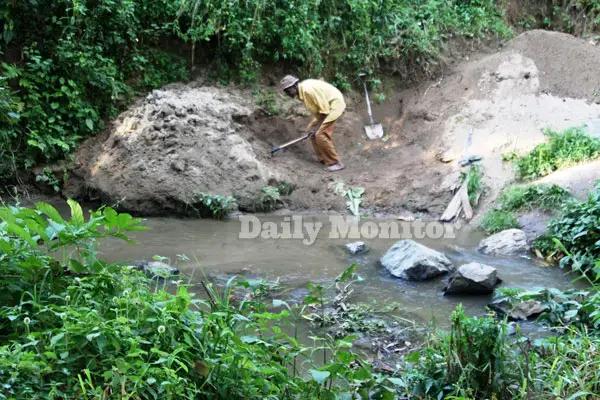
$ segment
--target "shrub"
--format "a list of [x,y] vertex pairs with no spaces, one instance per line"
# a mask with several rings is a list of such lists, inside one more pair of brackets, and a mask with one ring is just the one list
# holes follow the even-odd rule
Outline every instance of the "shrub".
[[560,216],[554,219],[550,222],[547,235],[558,240],[572,256],[568,255],[561,260],[561,265],[566,265],[571,264],[575,259],[580,264],[584,264],[586,269],[595,267],[595,260],[600,259],[600,220],[600,181],[596,186],[594,192],[590,194],[587,200],[582,202],[576,201],[569,202],[563,206]]
[[479,164],[475,164],[471,166],[468,174],[464,173],[465,172],[461,173],[461,181],[463,182],[468,177],[467,187],[468,191],[470,204],[474,207],[477,206],[478,200],[484,189],[482,181],[483,175],[482,168]]
[[510,212],[502,210],[498,210],[494,209],[487,212],[479,223],[479,227],[487,233],[490,234],[496,233],[507,229],[520,228],[520,225],[516,217]]
[[[205,283],[207,300],[196,300],[184,285],[177,283],[171,293],[154,284],[139,272],[97,259],[97,240],[109,236],[127,240],[125,233],[142,229],[141,221],[107,208],[94,212],[87,221],[79,205],[70,200],[71,218],[65,221],[51,205],[38,203],[35,210],[17,207],[0,207],[0,253],[3,269],[0,281],[4,290],[0,294],[0,379],[2,383],[1,398],[46,399],[50,398],[81,399],[121,398],[142,399],[280,399],[288,398],[321,399],[365,397],[388,398],[395,393],[395,383],[388,378],[373,372],[370,366],[351,351],[352,336],[338,340],[314,338],[314,344],[308,346],[287,335],[280,326],[296,321],[304,309],[277,300],[278,312],[269,312],[262,302],[245,301],[238,305],[231,302],[234,279],[230,280],[222,292]],[[316,365],[317,353],[322,364]]]
[[207,218],[222,219],[228,215],[237,205],[235,199],[231,196],[214,195],[205,193],[200,193],[195,201],[190,205],[201,218]]
[[588,161],[597,158],[600,154],[600,139],[591,137],[585,134],[583,128],[574,127],[568,129],[561,133],[556,132],[548,129],[544,133],[548,138],[548,142],[538,145],[528,154],[518,159],[516,163],[516,175],[519,180],[530,180],[545,176],[558,169],[565,168],[584,161]]

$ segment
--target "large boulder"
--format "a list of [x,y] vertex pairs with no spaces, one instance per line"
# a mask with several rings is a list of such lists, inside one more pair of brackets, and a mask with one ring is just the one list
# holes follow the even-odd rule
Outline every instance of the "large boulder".
[[501,280],[498,278],[496,269],[490,266],[478,263],[471,263],[460,266],[450,279],[444,291],[447,294],[487,294],[492,293],[495,287]]
[[536,316],[547,310],[547,306],[543,305],[540,301],[534,300],[525,300],[513,305],[509,302],[504,300],[496,300],[489,304],[488,307],[506,316],[512,320],[526,320]]
[[478,250],[484,254],[493,255],[519,255],[528,252],[530,248],[527,242],[527,235],[523,230],[517,229],[508,229],[495,234],[481,241]]
[[381,263],[393,276],[407,280],[422,281],[431,279],[435,277],[452,271],[453,267],[451,261],[443,254],[411,240],[402,240],[393,245],[380,260]]

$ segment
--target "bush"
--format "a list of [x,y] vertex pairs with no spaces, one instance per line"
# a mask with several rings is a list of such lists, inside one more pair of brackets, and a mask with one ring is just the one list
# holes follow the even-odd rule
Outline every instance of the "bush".
[[222,219],[228,216],[231,211],[237,207],[235,199],[231,196],[214,195],[205,193],[200,193],[196,201],[195,201],[190,205],[196,212],[199,217],[204,218]]
[[[19,58],[7,57],[0,67],[0,123],[8,116],[11,123],[0,139],[0,153],[3,157],[0,166],[0,180],[9,177],[18,170],[42,163],[63,159],[73,152],[80,140],[102,130],[102,120],[116,116],[117,112],[133,98],[137,91],[156,87],[172,81],[186,79],[188,72],[186,65],[174,55],[156,50],[158,39],[168,37],[168,27],[175,17],[175,9],[171,2],[162,0],[145,1],[129,0],[116,2],[112,0],[88,1],[43,0],[28,2],[12,2],[0,4],[0,12],[5,22],[0,42],[0,54],[20,54]],[[13,91],[7,91],[6,82],[10,82]]]
[[[508,35],[509,31],[503,22],[501,13],[492,0],[464,2],[454,0],[442,2],[434,1],[389,1],[337,0],[315,3],[309,0],[296,1],[292,7],[286,2],[256,0],[227,2],[194,0],[182,0],[175,27],[181,38],[192,43],[206,43],[203,48],[211,51],[219,62],[238,69],[236,75],[244,80],[256,80],[258,66],[284,60],[287,66],[299,67],[308,74],[325,76],[343,88],[348,88],[348,75],[364,70],[374,72],[387,65],[396,72],[407,72],[406,63],[415,72],[427,72],[433,68],[432,62],[446,37],[456,34],[468,37],[480,37],[486,34]],[[401,61],[406,64],[397,68],[393,66]]]
[[546,211],[553,211],[560,208],[570,196],[569,192],[565,189],[555,184],[541,184],[539,185],[514,185],[504,189],[499,197],[498,202],[502,210],[509,211],[518,211],[525,208],[539,208]]
[[394,381],[372,371],[370,366],[350,350],[353,337],[346,337],[339,340],[314,338],[314,345],[300,344],[296,337],[288,336],[281,327],[297,321],[306,307],[291,306],[283,301],[273,302],[280,312],[269,312],[263,302],[245,301],[238,305],[231,303],[233,278],[221,293],[209,284],[205,284],[207,300],[196,300],[184,285],[177,283],[172,292],[164,290],[166,283],[152,282],[136,271],[97,259],[97,240],[109,236],[127,240],[125,233],[142,229],[141,220],[108,208],[93,212],[87,222],[78,203],[70,201],[71,219],[66,221],[51,205],[38,203],[35,210],[17,207],[0,207],[0,256],[3,268],[0,282],[4,290],[0,294],[0,398],[46,399],[51,398],[80,399],[120,398],[143,399],[282,399],[287,398],[320,399],[364,397],[371,394],[376,398],[389,398],[395,391]]
[[582,202],[574,201],[565,204],[561,211],[560,216],[550,222],[547,235],[559,241],[567,252],[572,254],[572,256],[568,255],[561,260],[561,265],[570,265],[577,259],[577,263],[585,266],[583,269],[595,268],[595,260],[600,259],[600,219],[600,181],[596,186],[594,192],[590,194],[587,200]]
[[510,212],[502,210],[498,210],[494,209],[487,212],[479,223],[479,227],[487,233],[490,234],[496,233],[507,229],[520,228],[520,225],[516,217]]
[[518,159],[516,163],[516,175],[519,180],[533,180],[547,175],[558,169],[569,167],[578,163],[595,159],[600,156],[600,139],[591,137],[585,134],[583,128],[579,128],[574,127],[568,129],[561,133],[556,132],[548,129],[544,133],[548,138],[548,142],[538,145],[527,155]]

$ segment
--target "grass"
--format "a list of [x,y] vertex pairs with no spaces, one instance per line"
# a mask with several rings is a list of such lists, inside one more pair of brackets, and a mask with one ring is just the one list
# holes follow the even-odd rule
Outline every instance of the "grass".
[[571,127],[562,132],[553,131],[548,129],[543,133],[549,138],[548,142],[538,145],[528,154],[517,159],[516,164],[516,178],[522,181],[533,180],[548,175],[556,170],[569,167],[579,163],[596,159],[600,156],[600,139],[588,136],[584,131],[582,127]]
[[496,233],[508,229],[519,228],[521,227],[517,219],[513,213],[507,211],[495,209],[486,213],[480,223],[479,222],[479,227],[487,233],[490,234]]
[[474,164],[471,168],[467,185],[469,197],[470,202],[473,207],[477,206],[478,201],[480,196],[483,191],[482,177],[483,177],[482,167],[480,165]]
[[513,185],[503,190],[498,200],[501,209],[505,211],[516,211],[528,208],[538,208],[547,211],[555,210],[564,204],[570,197],[569,191],[555,184],[540,184],[538,185]]

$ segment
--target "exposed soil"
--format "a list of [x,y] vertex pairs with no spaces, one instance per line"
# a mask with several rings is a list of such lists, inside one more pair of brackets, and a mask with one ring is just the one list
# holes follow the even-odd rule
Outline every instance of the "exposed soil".
[[240,88],[206,86],[202,82],[169,85],[140,100],[116,120],[103,136],[89,140],[78,153],[76,168],[66,186],[66,195],[78,197],[97,197],[110,204],[118,202],[121,208],[145,215],[188,213],[201,191],[247,199],[267,185],[283,181],[294,183],[297,188],[284,202],[289,210],[344,211],[346,200],[327,189],[332,178],[342,179],[347,185],[366,188],[363,205],[369,212],[395,214],[411,212],[437,218],[449,202],[460,171],[457,162],[465,152],[469,133],[473,141],[467,153],[481,155],[488,192],[486,198],[488,203],[513,176],[511,165],[501,161],[501,153],[513,151],[522,152],[545,140],[540,130],[546,127],[561,129],[600,117],[600,75],[597,70],[600,60],[600,48],[568,35],[542,31],[532,31],[521,35],[493,54],[482,54],[460,60],[437,79],[408,90],[393,93],[384,104],[375,106],[375,119],[383,123],[386,135],[382,140],[370,141],[363,135],[363,124],[368,121],[364,102],[357,93],[348,95],[348,107],[334,132],[334,143],[347,168],[334,174],[327,172],[316,161],[309,142],[300,143],[271,157],[270,147],[299,137],[309,120],[298,102],[277,98],[282,111],[276,116],[267,116],[256,104],[251,92]]

